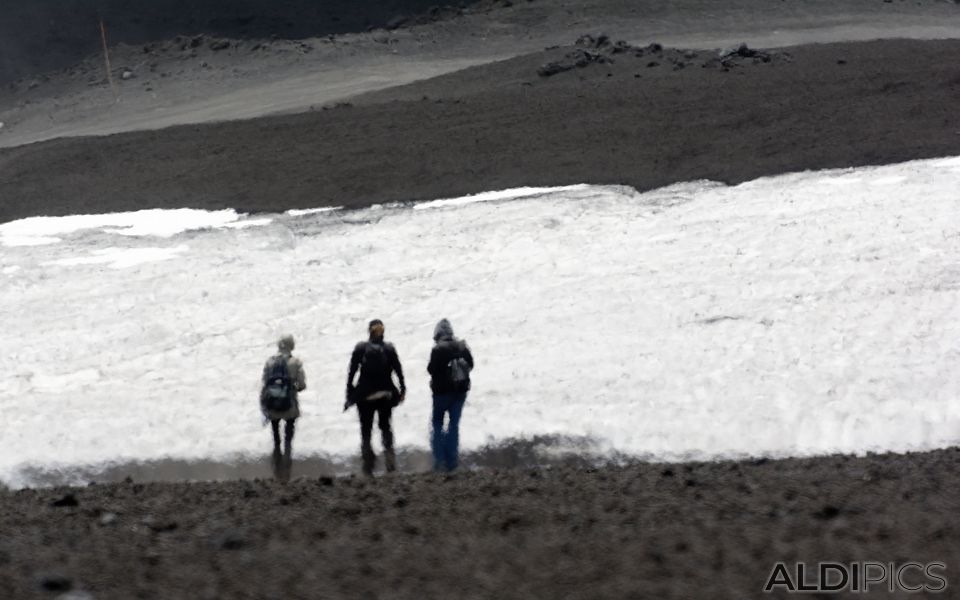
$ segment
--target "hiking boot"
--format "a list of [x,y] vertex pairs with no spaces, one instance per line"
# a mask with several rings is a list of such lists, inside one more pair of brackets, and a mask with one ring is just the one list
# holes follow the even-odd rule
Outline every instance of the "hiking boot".
[[376,455],[371,452],[369,453],[364,453],[362,460],[362,469],[364,474],[372,477],[376,461]]
[[389,474],[396,471],[396,456],[394,451],[392,448],[384,451],[385,465],[386,470]]

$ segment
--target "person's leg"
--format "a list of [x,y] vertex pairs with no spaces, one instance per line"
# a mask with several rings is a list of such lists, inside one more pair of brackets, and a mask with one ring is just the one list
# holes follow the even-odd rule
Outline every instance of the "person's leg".
[[285,448],[285,454],[290,457],[292,450],[292,442],[295,432],[295,419],[285,420],[285,434],[284,438]]
[[372,475],[376,457],[371,444],[371,437],[375,408],[364,400],[357,404],[361,430],[361,449],[363,468],[363,472],[368,475]]
[[271,426],[273,435],[274,445],[274,451],[280,451],[281,441],[279,429],[279,419],[275,420],[271,420]]
[[445,444],[443,428],[444,416],[447,409],[447,395],[441,394],[433,394],[433,405],[431,435],[431,446],[434,462],[434,471],[442,471],[445,467],[445,452],[444,448]]
[[449,403],[449,419],[448,428],[444,440],[444,451],[446,466],[451,471],[455,470],[458,464],[459,423],[466,398],[466,393],[459,393],[457,394],[452,394]]
[[396,470],[396,458],[394,448],[394,442],[391,424],[392,408],[392,404],[388,401],[380,400],[377,408],[378,416],[378,425],[381,431],[382,444],[384,448],[385,466],[387,472],[392,472]]

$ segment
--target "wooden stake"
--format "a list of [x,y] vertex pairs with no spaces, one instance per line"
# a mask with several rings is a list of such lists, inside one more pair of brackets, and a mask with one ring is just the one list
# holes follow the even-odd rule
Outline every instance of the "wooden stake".
[[105,25],[101,17],[99,21],[102,45],[104,55],[106,72],[108,81],[116,101],[120,100],[119,99],[118,93],[113,81],[106,39]]

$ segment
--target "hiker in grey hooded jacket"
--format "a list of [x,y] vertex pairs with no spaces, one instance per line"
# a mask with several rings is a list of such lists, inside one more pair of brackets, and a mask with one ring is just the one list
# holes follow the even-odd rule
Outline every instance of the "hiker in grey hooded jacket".
[[261,382],[264,387],[277,361],[282,360],[286,361],[288,373],[291,385],[291,407],[285,411],[270,410],[265,404],[264,398],[261,393],[261,409],[264,415],[271,423],[274,442],[274,452],[279,453],[280,447],[279,420],[285,420],[284,445],[288,456],[290,454],[295,430],[295,421],[300,415],[298,393],[306,389],[306,379],[302,361],[298,358],[291,355],[295,345],[294,337],[290,334],[282,336],[278,342],[278,353],[267,360],[264,366]]
[[[434,470],[441,471],[445,470],[452,471],[458,467],[459,423],[463,408],[471,385],[469,375],[474,365],[474,360],[469,347],[465,341],[455,338],[451,323],[446,319],[442,319],[437,324],[434,331],[435,344],[432,350],[427,370],[431,376],[431,389],[433,393],[433,405],[431,439],[431,447],[434,459]],[[445,415],[448,415],[447,430],[443,428]]]

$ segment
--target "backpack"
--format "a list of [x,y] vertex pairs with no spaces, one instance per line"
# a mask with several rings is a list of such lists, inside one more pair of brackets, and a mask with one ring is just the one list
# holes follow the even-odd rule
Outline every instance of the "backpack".
[[449,375],[451,381],[457,389],[463,388],[469,380],[469,365],[465,358],[459,357],[449,361],[447,366]]
[[[468,361],[462,356],[457,356],[449,361],[447,365],[448,375],[456,390],[459,391],[466,391],[469,387],[469,381],[470,367]],[[459,351],[462,353],[462,349]]]
[[368,342],[365,347],[361,365],[361,376],[365,378],[371,378],[378,379],[382,377],[389,377],[391,370],[391,365],[384,346],[382,343]]
[[292,408],[292,389],[286,357],[279,356],[274,359],[269,375],[265,381],[261,396],[264,407],[268,410],[276,412],[284,412]]

